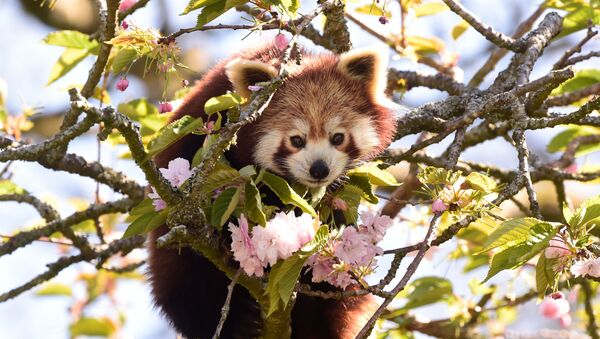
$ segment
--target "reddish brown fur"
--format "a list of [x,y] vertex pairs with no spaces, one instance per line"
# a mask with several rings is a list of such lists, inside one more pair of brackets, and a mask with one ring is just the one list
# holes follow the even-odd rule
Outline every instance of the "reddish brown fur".
[[[345,110],[357,110],[369,115],[376,123],[380,141],[376,154],[390,143],[394,130],[392,114],[389,110],[375,103],[357,81],[346,78],[335,67],[338,57],[330,54],[317,56],[305,53],[304,58],[319,58],[319,62],[290,77],[276,93],[270,106],[255,123],[244,128],[238,134],[239,144],[225,155],[233,166],[239,168],[254,162],[252,156],[258,133],[274,124],[283,127],[290,119],[283,120],[277,115],[284,111],[302,118],[307,117],[304,107],[317,98],[325,101],[323,107],[333,108],[320,113],[331,114]],[[154,246],[156,238],[166,233],[167,227],[163,226],[152,232],[149,238],[150,259],[149,257],[150,277],[155,301],[177,330],[188,338],[210,338],[214,333],[225,298],[228,278],[204,258],[188,249],[159,249]],[[362,326],[376,304],[371,296],[355,297],[337,301],[299,295],[292,313],[292,337],[305,339],[316,338],[352,338]],[[258,336],[261,326],[261,314],[255,302],[243,288],[236,286],[231,304],[230,312],[220,338],[250,338]],[[203,110],[204,104],[209,98],[223,94],[233,88],[225,73],[226,60],[218,64],[197,83],[182,105],[171,117],[171,122],[185,115],[205,117]],[[190,160],[203,142],[203,136],[188,135],[155,158],[159,167],[166,167],[169,161],[177,157],[182,157]],[[272,47],[253,50],[247,50],[230,58],[240,57],[250,60],[258,60],[276,65],[280,52]],[[333,77],[339,81],[338,88],[315,88],[314,83],[332,83],[321,80]],[[355,143],[350,139],[345,146],[347,153],[354,157],[358,157]],[[314,285],[317,290],[334,290],[333,286],[323,283]],[[310,282],[310,275],[304,275],[301,281]],[[290,152],[284,145],[280,145],[281,152]],[[319,134],[324,132],[315,128],[314,133]]]

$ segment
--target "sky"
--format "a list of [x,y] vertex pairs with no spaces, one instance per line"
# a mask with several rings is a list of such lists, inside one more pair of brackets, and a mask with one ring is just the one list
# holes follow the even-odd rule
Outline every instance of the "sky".
[[[50,86],[45,86],[51,66],[61,53],[61,48],[45,45],[40,41],[54,29],[25,14],[16,0],[0,0],[0,47],[0,78],[7,81],[9,89],[8,106],[10,111],[18,111],[25,105],[39,107],[41,112],[55,112],[67,108],[68,98],[65,90],[68,85],[84,81],[94,59],[86,60],[67,76]],[[57,297],[36,297],[33,292],[27,292],[16,299],[0,304],[0,338],[68,338],[69,299]],[[66,201],[74,196],[89,201],[93,197],[95,186],[90,180],[42,169],[32,164],[18,163],[13,166],[14,181],[36,195],[54,202],[64,216],[73,212],[73,206]],[[127,317],[127,324],[122,334],[122,338],[174,338],[174,334],[152,306],[147,284],[134,281],[120,283],[117,298]],[[449,30],[461,20],[457,16],[447,13],[420,20],[409,28],[415,33],[438,36],[445,41],[449,49],[461,54],[458,65],[463,69],[468,80],[484,61],[481,54],[491,46],[471,28],[457,41],[452,40]],[[58,258],[58,252],[50,245],[37,243],[0,259],[0,291],[5,292],[45,269],[44,265]],[[203,62],[212,64],[239,48],[273,38],[274,32],[254,34],[244,40],[245,32],[196,32],[182,37],[179,42],[183,49],[198,48],[202,53]],[[521,18],[535,10],[539,1],[520,1],[464,0],[463,4],[500,31],[510,34],[518,22],[514,16]],[[168,28],[173,31],[181,27],[192,27],[195,23],[195,15],[177,16],[187,4],[184,0],[168,2],[167,11],[155,1],[136,13],[130,20],[139,26],[156,26],[166,17],[170,18]],[[479,270],[465,276],[457,269],[462,263],[444,259],[453,245],[448,244],[434,256],[434,261],[425,261],[414,278],[438,273],[456,283],[456,293],[468,294],[465,281],[471,278],[482,279],[486,272]],[[503,141],[490,141],[482,148],[469,149],[462,158],[514,168],[516,164],[516,152]],[[31,208],[13,203],[1,203],[0,208],[0,234],[9,233],[25,225],[31,225],[37,221]],[[140,171],[128,161],[116,158],[123,151],[106,145],[101,150],[102,163],[122,171],[142,183],[143,177]],[[403,99],[402,104],[411,107],[444,98],[443,94],[433,90],[417,89],[409,92]],[[416,242],[421,235],[396,226],[384,241],[383,247],[390,248],[401,246],[398,242]],[[69,146],[69,150],[92,160],[97,158],[95,138],[88,134]],[[141,79],[130,79],[131,83],[127,92],[110,91],[113,102],[117,103],[144,95],[147,89]],[[529,304],[522,312],[530,315],[514,323],[513,329],[531,329],[531,318],[540,326],[556,327],[555,323],[546,321],[535,314],[535,305]],[[547,142],[557,131],[543,130],[527,134],[533,151],[542,151]],[[350,23],[353,46],[358,47],[383,45]],[[410,61],[391,58],[390,63],[397,68],[432,73],[427,67]],[[548,49],[546,62],[541,62],[532,75],[532,79],[545,74],[559,55]],[[75,278],[77,270],[67,269],[56,280],[67,283]],[[215,22],[236,23],[239,14],[231,11]],[[382,28],[375,17],[362,15],[364,22],[377,29]],[[434,318],[439,315],[440,308],[427,307],[422,310],[423,314]],[[102,300],[92,310],[101,315],[110,305]],[[407,147],[414,141],[414,137],[407,137],[395,145]],[[104,199],[114,199],[119,196],[104,188],[102,194]],[[512,277],[500,274],[491,281],[501,284]],[[447,141],[430,148],[434,154],[443,151]],[[398,27],[397,15],[393,15],[391,22],[383,30]],[[574,36],[556,45],[563,46],[571,45],[578,37]],[[389,257],[381,261],[381,268],[389,266]],[[92,265],[84,264],[78,267],[89,271]],[[304,11],[310,10],[312,4],[305,1]],[[499,68],[508,63],[506,58],[499,64]],[[74,293],[83,293],[81,288]]]

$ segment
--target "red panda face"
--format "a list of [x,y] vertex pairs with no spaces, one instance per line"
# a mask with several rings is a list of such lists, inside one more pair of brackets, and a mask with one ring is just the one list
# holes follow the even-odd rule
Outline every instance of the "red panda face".
[[[391,109],[384,107],[388,102],[383,93],[385,86],[385,67],[380,55],[373,51],[354,51],[341,56],[323,55],[303,59],[302,66],[288,66],[290,75],[274,95],[268,107],[254,124],[248,127],[254,130],[255,142],[253,158],[255,164],[309,187],[326,186],[338,178],[353,165],[374,155],[389,143],[393,129],[393,121]],[[236,59],[227,65],[227,73],[236,91],[243,95],[250,95],[247,86],[258,79],[264,81],[278,74],[273,66],[261,62]]]

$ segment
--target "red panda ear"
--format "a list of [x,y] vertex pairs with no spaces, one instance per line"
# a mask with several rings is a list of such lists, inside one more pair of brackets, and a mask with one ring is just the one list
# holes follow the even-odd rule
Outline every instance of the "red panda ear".
[[383,96],[386,87],[387,75],[387,62],[388,58],[384,50],[377,48],[366,48],[364,49],[358,49],[347,52],[341,55],[337,66],[340,71],[347,76],[365,83],[370,93],[375,97]]
[[229,62],[225,67],[226,73],[229,80],[232,84],[235,91],[237,93],[244,97],[249,97],[251,92],[248,88],[248,86],[261,82],[269,81],[278,74],[277,70],[272,65],[258,61],[248,60],[238,58]]

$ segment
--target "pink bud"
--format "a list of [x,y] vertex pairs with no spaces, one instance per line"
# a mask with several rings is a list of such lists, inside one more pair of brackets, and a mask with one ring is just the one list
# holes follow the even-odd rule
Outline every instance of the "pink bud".
[[275,45],[279,50],[284,51],[287,47],[289,43],[289,42],[285,36],[284,34],[280,33],[275,36]]
[[206,128],[207,133],[209,133],[213,130],[215,122],[211,120],[209,121],[207,121],[205,125],[205,130]]
[[555,319],[560,318],[568,314],[570,310],[570,305],[568,301],[563,297],[558,298],[554,300],[554,294],[549,297],[544,299],[544,300],[540,305],[540,311],[543,316],[547,318]]
[[116,87],[119,91],[123,92],[124,91],[128,88],[129,84],[129,82],[125,77],[123,78],[122,78],[117,82]]
[[333,199],[333,208],[339,210],[345,211],[349,208],[348,207],[345,201],[338,197],[337,197]]
[[182,82],[182,86],[185,87],[189,86],[189,81],[185,79],[183,79]]
[[447,207],[441,199],[437,199],[433,201],[432,206],[432,211],[433,213],[437,213],[444,212],[447,208]]
[[380,16],[379,18],[379,22],[384,25],[388,23],[389,23],[389,19],[385,16]]
[[571,254],[571,252],[568,248],[567,244],[559,237],[556,237],[551,240],[550,241],[548,246],[545,250],[545,257],[552,259],[566,256]]
[[159,105],[159,111],[160,113],[164,113],[171,112],[173,109],[173,107],[171,103],[169,102],[160,102]]
[[248,90],[253,91],[253,92],[261,90],[264,87],[255,85],[250,85],[249,87],[248,85]]
[[121,27],[125,30],[129,28],[129,23],[128,25],[127,21],[123,20],[121,24]]
[[568,167],[564,168],[564,172],[571,174],[576,174],[578,171],[578,167],[576,163],[574,162],[567,166]]
[[137,3],[137,0],[121,0],[121,1],[118,8],[119,12],[123,12],[128,10],[130,8]]

